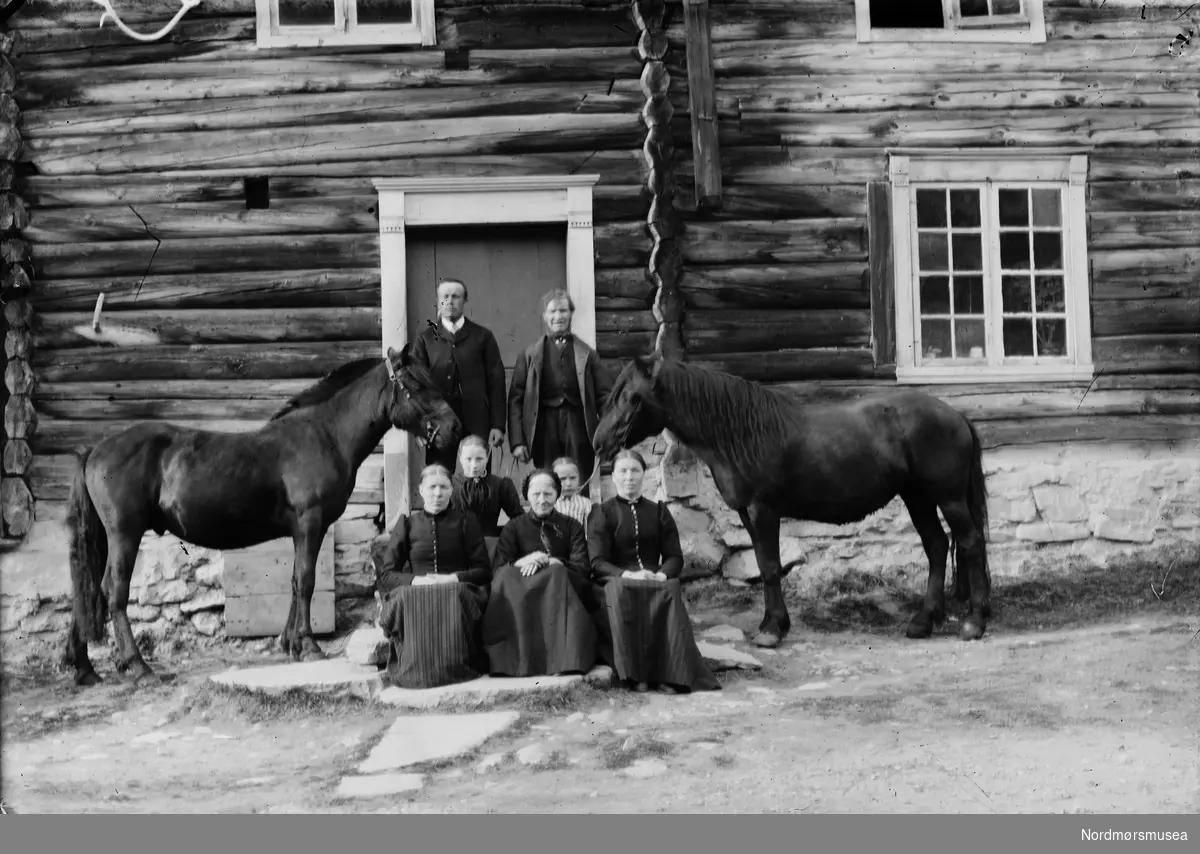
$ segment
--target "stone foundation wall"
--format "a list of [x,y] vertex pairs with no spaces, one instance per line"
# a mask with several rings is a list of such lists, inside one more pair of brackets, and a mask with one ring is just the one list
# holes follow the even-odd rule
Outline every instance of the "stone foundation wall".
[[[991,517],[989,555],[993,576],[1020,576],[1032,561],[1078,554],[1102,566],[1108,559],[1177,542],[1200,540],[1200,444],[1062,444],[1003,448],[984,454]],[[685,580],[719,576],[732,585],[747,585],[760,576],[748,535],[717,494],[707,467],[681,446],[662,438],[638,446],[649,463],[645,493],[668,503],[679,526],[686,557]],[[174,537],[146,537],[134,576],[130,616],[136,632],[147,632],[158,642],[168,635],[221,636],[225,595],[221,585],[224,562],[221,553],[181,545]],[[0,639],[4,658],[19,658],[30,644],[59,643],[70,619],[70,583],[61,506],[41,505],[32,534],[21,551],[0,555]],[[902,503],[898,500],[857,524],[838,527],[789,520],[783,523],[781,549],[784,562],[793,567],[787,582],[812,591],[848,570],[875,572],[915,567],[913,585],[924,585],[925,556]],[[364,593],[374,581],[368,551],[383,536],[376,526],[377,505],[352,505],[335,527],[335,580],[339,602]],[[604,479],[602,498],[613,495],[611,480]]]

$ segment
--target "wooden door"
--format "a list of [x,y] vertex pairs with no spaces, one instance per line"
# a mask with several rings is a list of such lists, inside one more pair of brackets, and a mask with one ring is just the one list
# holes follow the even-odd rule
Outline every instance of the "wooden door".
[[[541,295],[554,288],[566,288],[566,223],[493,226],[458,226],[411,228],[406,232],[408,337],[412,341],[429,320],[437,320],[436,285],[441,278],[457,278],[469,288],[465,316],[491,330],[497,340],[506,371],[505,391],[507,395],[517,355],[543,333],[540,306]],[[507,438],[501,453],[492,453],[492,472],[512,477],[518,488],[529,466],[514,463]],[[409,445],[411,507],[421,506],[416,486],[424,455],[415,442]]]

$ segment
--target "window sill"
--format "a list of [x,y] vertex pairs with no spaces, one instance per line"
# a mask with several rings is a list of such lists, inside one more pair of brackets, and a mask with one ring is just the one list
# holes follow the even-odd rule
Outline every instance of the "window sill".
[[299,29],[276,33],[260,32],[256,41],[256,48],[327,47],[360,46],[392,46],[423,45],[422,33],[417,25],[389,27],[365,27],[342,32],[332,28],[321,28],[304,31]]
[[985,366],[908,367],[896,366],[896,380],[898,384],[1007,383],[1054,382],[1087,382],[1093,380],[1094,368],[1092,364],[1080,365],[1010,366],[989,367]]
[[857,37],[857,43],[1003,43],[1036,44],[1045,43],[1046,39],[1044,32],[1038,33],[1031,25],[1019,28],[946,30],[930,28],[896,29],[875,29]]

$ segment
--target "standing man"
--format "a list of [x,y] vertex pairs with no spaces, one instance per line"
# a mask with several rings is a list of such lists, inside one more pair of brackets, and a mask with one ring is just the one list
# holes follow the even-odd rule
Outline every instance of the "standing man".
[[[503,444],[505,417],[505,370],[497,341],[490,330],[463,317],[468,291],[464,283],[455,279],[442,279],[437,288],[439,324],[431,323],[419,333],[413,348],[413,359],[429,368],[439,389],[463,425],[465,435],[487,436],[489,445],[494,448]],[[457,447],[448,447],[442,451],[426,446],[425,464],[442,463],[452,474],[456,469]]]
[[578,464],[581,478],[591,478],[595,460],[592,440],[598,424],[599,414],[612,385],[600,363],[596,351],[572,335],[571,326],[575,305],[566,290],[554,290],[544,295],[542,316],[547,332],[517,357],[508,398],[508,430],[513,456],[523,464],[531,459],[537,467],[549,467],[559,456],[570,456]]

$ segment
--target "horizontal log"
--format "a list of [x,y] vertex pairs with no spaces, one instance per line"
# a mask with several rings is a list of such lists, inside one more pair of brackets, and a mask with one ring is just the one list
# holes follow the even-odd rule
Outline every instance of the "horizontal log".
[[78,401],[101,402],[137,402],[149,400],[193,400],[203,402],[230,400],[269,400],[281,405],[287,399],[311,386],[316,380],[312,378],[294,379],[245,380],[160,380],[138,379],[115,382],[103,382],[68,380],[59,382],[39,382],[35,394],[35,399],[40,407],[48,401],[63,402]]
[[1087,190],[1088,209],[1091,214],[1110,213],[1163,212],[1200,209],[1200,180],[1193,179],[1185,180],[1149,180],[1089,182]]
[[685,261],[691,264],[744,264],[751,262],[782,264],[827,261],[834,258],[847,261],[866,258],[866,224],[859,218],[828,218],[769,221],[747,220],[728,222],[688,222],[681,241],[681,249]]
[[1099,300],[1122,299],[1166,299],[1183,298],[1194,295],[1196,278],[1200,273],[1200,248],[1175,247],[1149,250],[1089,250],[1092,275],[1092,298]]
[[1094,365],[1108,373],[1157,372],[1200,372],[1200,334],[1187,334],[1159,335],[1141,335],[1095,338],[1092,343]]
[[1135,211],[1093,214],[1089,216],[1089,248],[1100,249],[1125,249],[1175,247],[1195,248],[1200,237],[1200,210],[1170,212],[1155,212]]
[[637,114],[571,114],[369,122],[365,123],[247,130],[117,134],[30,139],[24,156],[44,174],[94,174],[155,171],[169,168],[185,160],[194,168],[206,166],[251,169],[271,163],[314,166],[332,162],[351,162],[382,158],[456,154],[500,154],[522,152],[634,148],[641,144],[645,130]]
[[702,357],[709,354],[728,352],[767,352],[779,350],[835,347],[853,350],[870,344],[870,318],[868,310],[807,309],[803,310],[731,310],[719,311],[695,310],[687,312],[683,324],[683,336],[688,356]]
[[719,210],[704,210],[697,215],[693,179],[690,172],[685,174],[677,170],[676,177],[678,186],[676,197],[677,208],[685,217],[708,220],[828,218],[837,217],[862,217],[866,215],[866,185],[841,184],[823,185],[760,184],[723,185]]
[[[47,28],[68,28],[79,29],[97,27],[100,11],[93,0],[27,0],[20,16],[13,19],[12,27],[23,32]],[[122,20],[128,24],[170,20],[179,10],[178,0],[139,0],[138,4],[129,4],[129,8],[119,7]],[[255,0],[206,0],[188,13],[188,18],[202,18],[233,15],[252,16],[255,10]]]
[[[354,307],[350,308],[265,308],[254,310],[222,309],[184,309],[166,313],[159,311],[110,311],[101,319],[101,331],[105,321],[152,334],[163,345],[288,343],[342,341],[359,341],[382,336],[380,307]],[[41,312],[34,317],[34,345],[43,349],[64,349],[94,346],[92,341],[75,330],[81,326],[90,331],[92,313],[58,312]]]
[[148,236],[160,239],[265,235],[284,235],[342,233],[378,233],[377,194],[369,196],[329,197],[318,201],[275,200],[269,209],[247,209],[244,201],[74,208],[56,208],[37,211],[35,221],[23,232],[27,238],[39,243],[73,243],[143,239]]
[[[85,69],[144,62],[164,62],[180,56],[204,57],[231,41],[253,41],[255,37],[255,21],[253,15],[244,17],[200,18],[193,9],[165,37],[153,42],[136,42],[115,26],[64,26],[31,28],[22,24],[15,52],[20,68],[45,72],[52,70],[69,73],[81,73]],[[146,23],[146,31],[160,29],[172,16]],[[121,20],[133,24],[126,17],[130,10],[120,8]],[[101,9],[94,7],[97,17]]]
[[1139,2],[1101,2],[1056,0],[1044,6],[1048,39],[1099,39],[1160,37],[1166,28],[1178,26],[1186,17],[1191,4],[1178,2],[1151,4]]
[[238,421],[242,420],[265,422],[284,405],[285,400],[274,398],[235,398],[215,400],[177,399],[97,400],[91,399],[46,400],[37,395],[36,400],[37,410],[45,417],[70,421],[137,421],[146,420],[169,421]]
[[[31,442],[35,455],[35,461],[46,455],[76,454],[84,449],[93,447],[104,439],[117,434],[141,422],[136,421],[84,420],[72,421],[68,420],[45,418],[40,423],[38,432]],[[258,430],[263,424],[262,420],[205,419],[201,420],[179,420],[170,422],[182,427],[240,433]]]
[[411,89],[426,87],[489,86],[570,81],[604,81],[637,78],[643,69],[631,36],[629,46],[567,49],[471,50],[468,70],[446,71],[444,49],[382,52],[376,47],[329,46],[303,49],[303,57],[299,59],[295,48],[258,49],[252,41],[196,42],[189,49],[161,57],[163,61],[105,66],[103,74],[90,74],[83,68],[69,72],[33,57],[25,57],[16,95],[25,107],[95,104],[136,103],[150,97],[167,102],[239,97],[268,97],[303,93]]
[[[1092,334],[1099,337],[1148,334],[1190,333],[1200,329],[1200,298],[1194,295],[1188,298],[1153,298],[1149,299],[1093,300],[1091,304]],[[1194,294],[1198,291],[1194,285],[1191,289]]]
[[[886,157],[883,152],[830,147],[810,147],[795,145],[744,146],[723,144],[721,151],[722,162],[723,190],[742,185],[766,186],[787,185],[791,186],[812,185],[826,186],[839,185],[854,185],[856,189],[873,180],[887,180]],[[676,167],[676,175],[691,175],[693,169],[687,146],[680,150],[680,158]]]
[[[74,453],[53,452],[39,454],[34,460],[27,479],[33,496],[39,501],[55,502],[68,500],[72,478],[77,464],[77,458]],[[375,457],[369,457],[360,468],[356,476],[355,487],[350,499],[349,504],[374,504],[383,502],[380,482],[380,467]],[[83,444],[87,446],[95,445],[89,437]]]
[[658,322],[650,311],[643,308],[635,310],[621,311],[610,311],[597,314],[596,319],[597,334],[606,333],[622,334],[643,332],[650,333],[656,332],[658,328]]
[[897,146],[1120,145],[1185,145],[1200,137],[1200,113],[1194,110],[1144,108],[1133,111],[1078,108],[1035,110],[899,110],[886,113],[825,113],[821,114],[742,112],[738,118],[720,120],[722,143],[750,139],[758,143],[776,138],[788,144],[819,146],[841,145],[870,147]]
[[1025,419],[981,423],[979,431],[982,448],[987,449],[1010,446],[1072,442],[1118,443],[1125,442],[1172,442],[1193,441],[1200,437],[1200,417],[1188,415],[1174,416],[1137,415],[1133,416],[1084,416],[1032,421]]
[[742,352],[714,353],[699,357],[688,354],[687,362],[732,374],[751,380],[770,384],[814,378],[838,380],[874,377],[887,372],[876,369],[870,349],[821,349],[787,350],[772,353],[768,359],[760,352]]
[[[769,1],[750,4],[712,3],[708,11],[710,41],[719,42],[757,39],[818,40],[855,40],[854,10],[851,4],[827,2],[774,2]],[[683,45],[686,36],[681,12],[677,10],[668,15],[665,32],[670,42],[675,45]],[[670,0],[668,6],[680,7],[682,3]]]
[[175,345],[129,348],[94,347],[59,351],[35,351],[34,364],[39,382],[87,381],[111,383],[132,380],[239,379],[278,379],[319,378],[345,363],[357,359],[380,355],[380,341],[376,339],[356,342],[336,342],[317,344],[228,345],[188,346]]
[[912,44],[768,40],[750,40],[715,43],[712,47],[714,69],[719,77],[756,76],[767,77],[792,74],[869,74],[942,75],[949,76],[1063,72],[1076,72],[1084,68],[1097,68],[1109,73],[1161,71],[1169,75],[1178,69],[1177,61],[1166,52],[1161,38],[1070,41],[1033,45],[1002,43],[988,44],[986,51],[973,51],[969,64],[964,62],[963,45],[950,43],[923,43],[916,50]]
[[330,267],[369,267],[379,270],[378,234],[291,235],[155,240],[129,240],[80,244],[46,244],[39,246],[34,265],[39,284],[48,279],[192,273],[196,275],[237,271],[278,271],[294,268],[300,270]]
[[[270,176],[269,189],[271,200],[296,199],[318,200],[329,196],[376,194],[372,179],[379,177],[419,177],[434,174],[445,177],[479,177],[587,173],[600,174],[600,185],[634,185],[643,182],[644,168],[640,149],[584,152],[544,152],[525,154],[390,159],[359,164],[322,164],[317,178],[287,164],[271,164],[255,170],[255,174]],[[31,175],[24,178],[23,197],[32,208],[138,204],[173,204],[218,201],[245,202],[244,169],[183,170],[146,174],[86,175]]]
[[36,434],[39,421],[38,415],[32,400],[27,394],[15,394],[9,397],[3,408],[3,424],[6,437],[18,439],[29,439]]
[[[1106,109],[1167,108],[1196,109],[1200,74],[1180,74],[1086,71],[984,75],[962,74],[939,76],[926,74],[913,76],[887,72],[761,77],[721,77],[717,82],[717,115],[733,118],[742,113],[820,113],[844,111],[937,110],[989,109],[994,110],[1061,109],[1102,106]],[[672,86],[675,110],[687,115],[687,93]]]
[[380,305],[381,272],[378,268],[363,268],[284,271],[268,270],[258,271],[116,277],[99,282],[94,278],[40,280],[34,299],[38,312],[91,311],[100,290],[105,292],[105,311],[146,310],[230,309],[371,307]]
[[1095,149],[1089,153],[1089,186],[1105,181],[1150,180],[1182,180],[1200,178],[1200,147],[1195,146],[1145,147],[1132,147],[1126,144],[1119,144],[1113,147]]
[[618,360],[628,360],[640,355],[647,355],[655,351],[656,331],[625,331],[597,335],[597,352],[603,363],[607,361],[609,369],[614,367],[614,362]]
[[869,308],[870,294],[863,281],[866,265],[860,261],[786,265],[688,267],[681,288],[688,309],[715,310],[742,309],[784,309]]
[[158,100],[137,104],[126,102],[33,109],[24,111],[22,130],[27,141],[59,137],[139,132],[158,133],[301,127],[412,120],[548,114],[568,112],[591,113],[637,112],[644,100],[636,80],[610,81],[571,81],[522,85],[435,87],[413,89],[398,99],[394,91],[308,93],[259,97],[226,97],[197,100]]
[[612,309],[623,308],[627,309],[648,308],[652,305],[657,287],[649,277],[647,268],[643,266],[635,267],[605,268],[595,270],[595,290],[598,312],[605,306]]

